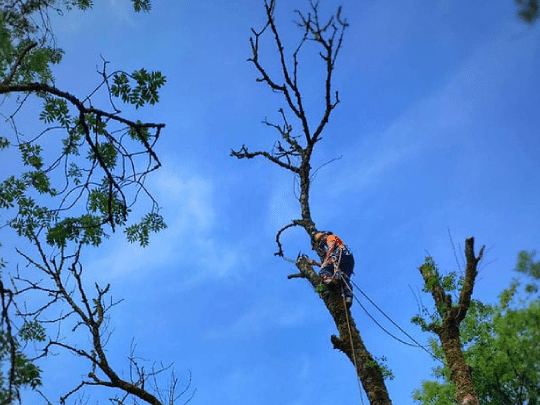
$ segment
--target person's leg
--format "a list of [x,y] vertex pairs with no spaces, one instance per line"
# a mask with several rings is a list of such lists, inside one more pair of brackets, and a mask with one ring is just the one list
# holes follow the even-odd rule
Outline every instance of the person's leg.
[[333,279],[334,275],[334,267],[333,263],[326,263],[321,269],[319,273],[319,275],[323,280],[323,282],[329,282]]
[[345,298],[348,299],[348,302],[352,302],[353,292],[353,287],[350,281],[350,276],[352,275],[354,268],[354,259],[352,255],[343,255],[341,259],[340,266],[341,273],[342,273],[344,293]]

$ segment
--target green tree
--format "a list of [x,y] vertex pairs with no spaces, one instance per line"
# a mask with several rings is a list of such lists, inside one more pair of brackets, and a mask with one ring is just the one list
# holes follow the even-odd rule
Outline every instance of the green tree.
[[[165,227],[156,202],[145,186],[146,177],[161,166],[154,148],[165,124],[139,121],[137,109],[159,101],[159,90],[166,81],[160,72],[150,72],[143,68],[130,73],[119,70],[108,72],[108,62],[104,61],[93,91],[86,95],[78,96],[56,86],[51,66],[62,62],[63,50],[56,46],[50,13],[61,14],[75,8],[86,10],[92,7],[92,0],[5,0],[0,3],[0,80],[1,114],[10,128],[3,128],[0,138],[1,161],[13,161],[9,175],[0,181],[0,207],[2,240],[11,239],[10,230],[28,243],[17,251],[26,266],[0,261],[2,312],[0,336],[0,360],[2,367],[0,378],[0,404],[10,404],[20,399],[21,390],[27,387],[37,390],[44,380],[39,365],[41,361],[54,361],[50,354],[56,351],[71,353],[87,363],[89,373],[59,398],[61,403],[87,387],[116,388],[111,401],[118,403],[143,401],[152,404],[173,403],[176,399],[177,379],[173,376],[168,389],[158,385],[158,377],[166,368],[143,367],[134,355],[130,356],[124,369],[117,370],[108,360],[105,347],[110,332],[107,328],[112,308],[118,303],[109,296],[110,285],[98,285],[84,272],[81,257],[83,250],[100,244],[112,232],[123,228],[128,240],[145,245],[149,244],[149,234]],[[19,121],[26,123],[31,115],[37,119],[30,136],[20,129]],[[150,0],[132,0],[134,11],[150,11]],[[133,222],[130,215],[136,206],[145,210],[140,220]],[[35,342],[38,351],[30,351],[27,342]],[[47,325],[55,327],[53,335],[47,333]],[[40,103],[42,111],[35,115],[36,107]]]
[[[537,284],[540,279],[540,262],[534,262],[534,253],[520,252],[516,269],[532,281],[524,285],[521,281],[516,280],[500,294],[499,303],[495,305],[487,305],[475,300],[471,304],[467,315],[462,323],[460,334],[465,358],[472,370],[472,379],[481,404],[496,404],[531,405],[540,403],[540,350],[538,343],[540,336],[540,304]],[[414,399],[422,404],[437,405],[452,404],[456,389],[451,382],[449,368],[445,366],[434,369],[435,381],[424,381],[421,389],[414,391]],[[434,340],[431,345],[438,357],[442,358],[443,353],[439,345]]]
[[[419,269],[424,281],[423,291],[431,294],[434,301],[436,311],[429,316],[429,320],[420,316],[413,317],[413,322],[421,326],[422,330],[436,334],[440,342],[445,364],[450,371],[449,378],[455,386],[454,400],[460,404],[478,405],[479,401],[472,379],[470,367],[463,354],[460,336],[461,326],[471,306],[471,299],[477,274],[477,266],[483,255],[484,246],[476,257],[474,251],[474,239],[470,238],[465,241],[466,270],[464,275],[456,284],[456,274],[452,273],[447,276],[442,276],[433,259],[429,256]],[[453,299],[452,293],[458,293],[457,299]]]

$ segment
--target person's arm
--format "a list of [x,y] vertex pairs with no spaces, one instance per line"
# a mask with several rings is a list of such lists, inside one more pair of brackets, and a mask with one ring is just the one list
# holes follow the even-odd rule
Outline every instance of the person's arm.
[[326,264],[331,255],[334,251],[336,246],[335,241],[331,240],[327,241],[327,250],[326,255],[322,263],[321,262],[321,267],[325,264]]
[[325,257],[322,263],[319,263],[312,259],[310,259],[310,263],[319,267],[322,267],[328,260],[333,252],[334,252],[336,244],[334,240],[331,240],[327,241],[327,249]]

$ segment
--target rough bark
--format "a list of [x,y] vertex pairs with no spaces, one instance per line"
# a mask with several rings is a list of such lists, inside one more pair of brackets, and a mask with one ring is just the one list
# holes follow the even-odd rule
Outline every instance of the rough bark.
[[465,254],[467,262],[463,287],[461,289],[458,304],[452,305],[452,295],[445,293],[441,284],[439,276],[433,268],[425,264],[419,269],[424,279],[426,286],[430,291],[442,321],[440,325],[430,324],[429,329],[438,335],[450,372],[450,378],[456,388],[455,401],[461,405],[479,405],[479,400],[472,381],[471,370],[463,355],[460,338],[460,324],[465,317],[469,307],[476,277],[478,273],[477,268],[478,263],[482,258],[484,247],[480,248],[477,258],[474,253],[474,237],[465,240]]
[[[366,347],[349,309],[345,304],[341,294],[342,292],[339,284],[330,284],[328,290],[328,295],[321,297],[337,328],[338,335],[332,335],[331,338],[334,348],[339,350],[346,355],[354,366],[357,375],[359,379],[371,405],[388,405],[392,403],[389,396],[381,369],[378,363]],[[322,280],[313,269],[307,258],[300,258],[296,264],[301,273],[290,275],[289,278],[294,278],[301,277],[307,279],[315,289],[322,284]]]

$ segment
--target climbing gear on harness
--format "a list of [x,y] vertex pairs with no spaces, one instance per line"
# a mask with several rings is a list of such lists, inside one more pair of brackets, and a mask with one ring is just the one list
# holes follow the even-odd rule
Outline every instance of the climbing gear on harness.
[[330,276],[326,274],[322,274],[321,276],[323,283],[328,284],[329,284],[335,280],[336,280],[335,276],[335,272],[333,276]]

